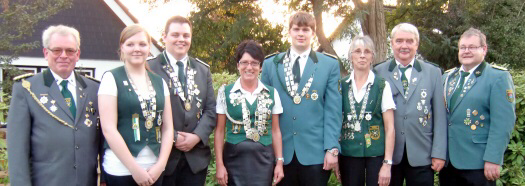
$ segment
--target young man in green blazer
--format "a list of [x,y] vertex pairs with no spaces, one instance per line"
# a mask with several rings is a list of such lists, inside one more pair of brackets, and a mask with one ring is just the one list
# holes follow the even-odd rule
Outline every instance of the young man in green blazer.
[[342,123],[342,98],[338,88],[338,81],[340,77],[339,64],[335,58],[325,54],[316,52],[311,49],[311,40],[315,34],[316,25],[313,16],[305,12],[298,12],[290,17],[289,32],[292,42],[292,46],[288,51],[269,56],[264,62],[261,78],[261,82],[276,88],[281,99],[284,112],[279,116],[283,142],[284,168],[285,177],[278,185],[326,185],[330,175],[330,170],[336,167],[340,146],[338,141]]

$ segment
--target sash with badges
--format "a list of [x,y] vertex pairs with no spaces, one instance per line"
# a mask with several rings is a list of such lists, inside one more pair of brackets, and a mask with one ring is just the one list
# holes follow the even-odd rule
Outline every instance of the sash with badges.
[[[293,98],[293,102],[296,104],[300,104],[303,96],[307,95],[307,98],[310,97],[308,94],[309,88],[310,88],[313,81],[315,72],[312,74],[303,88],[300,94],[297,90],[299,85],[299,83],[296,84],[293,77],[292,70],[292,66],[290,61],[289,53],[288,53],[284,55],[283,65],[284,63],[284,68],[286,87],[287,91],[292,98]],[[317,92],[313,92],[311,96],[312,99],[313,100],[317,100],[318,96]]]
[[[163,66],[163,68],[168,74],[171,80],[170,84],[169,85],[171,89],[173,84],[174,95],[178,94],[180,98],[184,101],[184,107],[186,111],[192,110],[191,109],[191,103],[193,99],[193,97],[198,95],[201,93],[199,92],[197,84],[195,84],[194,78],[197,72],[197,71],[191,68],[189,68],[189,58],[187,67],[188,66],[186,70],[187,78],[187,83],[186,87],[189,95],[185,95],[185,93],[181,84],[178,77],[178,73],[176,73],[171,65],[169,60],[166,56],[165,52],[164,51],[163,55],[167,64]],[[197,98],[198,101],[197,106],[200,107],[200,102]],[[200,118],[200,116],[198,113],[197,117]]]

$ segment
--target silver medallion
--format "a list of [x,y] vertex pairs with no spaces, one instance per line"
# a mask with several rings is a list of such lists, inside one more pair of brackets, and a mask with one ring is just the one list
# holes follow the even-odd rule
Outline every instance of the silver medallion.
[[40,102],[43,104],[45,104],[49,101],[48,100],[47,96],[43,96],[40,98]]
[[367,113],[365,116],[365,118],[368,122],[369,121],[373,118],[372,117],[371,113]]

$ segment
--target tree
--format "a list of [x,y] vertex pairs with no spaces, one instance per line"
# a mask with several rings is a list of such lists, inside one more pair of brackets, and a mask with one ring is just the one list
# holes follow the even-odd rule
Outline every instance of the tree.
[[400,22],[410,22],[418,27],[420,34],[420,42],[419,53],[426,59],[436,63],[446,69],[459,65],[458,58],[458,49],[457,45],[460,35],[466,30],[471,27],[478,28],[487,35],[487,41],[489,50],[485,60],[491,62],[510,64],[511,67],[525,67],[525,62],[521,59],[525,59],[525,53],[521,52],[522,48],[525,47],[525,26],[524,19],[525,3],[521,0],[502,0],[498,1],[482,0],[404,0],[399,2],[395,10],[387,15],[387,27],[390,29]]
[[[20,73],[11,66],[11,62],[15,59],[22,53],[38,47],[39,41],[25,42],[20,42],[34,33],[34,28],[38,22],[44,20],[60,11],[60,10],[68,8],[72,5],[72,0],[16,0],[18,1],[1,0],[0,27],[0,62],[8,77],[12,77]],[[4,77],[5,81],[2,82],[3,92],[10,92],[12,83],[10,78]]]
[[217,0],[213,1],[203,0],[191,0],[197,6],[198,11],[191,12],[190,20],[193,22],[193,31],[192,46],[190,50],[191,54],[205,61],[210,64],[212,68],[212,72],[216,72],[224,70],[231,72],[237,72],[236,63],[233,58],[235,49],[240,42],[247,39],[252,39],[262,44],[264,51],[268,54],[285,50],[290,45],[282,40],[284,36],[282,35],[283,25],[271,25],[269,21],[261,17],[262,11],[255,0]]

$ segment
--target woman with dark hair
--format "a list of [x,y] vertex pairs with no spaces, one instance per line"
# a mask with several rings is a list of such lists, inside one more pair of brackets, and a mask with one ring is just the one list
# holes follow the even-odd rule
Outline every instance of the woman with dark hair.
[[262,186],[275,185],[284,177],[281,134],[278,119],[283,110],[278,93],[273,87],[263,84],[258,78],[264,58],[263,48],[258,43],[252,40],[242,41],[236,49],[235,58],[240,77],[234,84],[224,85],[219,89],[216,108],[218,116],[215,137],[216,166],[217,170],[216,176],[220,185],[243,185]]
[[169,93],[167,85],[161,77],[149,71],[146,61],[149,54],[151,43],[150,36],[142,26],[134,24],[127,27],[122,31],[120,38],[120,57],[124,62],[124,66],[116,68],[105,73],[102,79],[98,93],[99,109],[102,130],[106,141],[104,145],[103,167],[106,173],[106,185],[136,185],[145,186],[161,184],[160,177],[165,168],[173,143],[174,134]]

